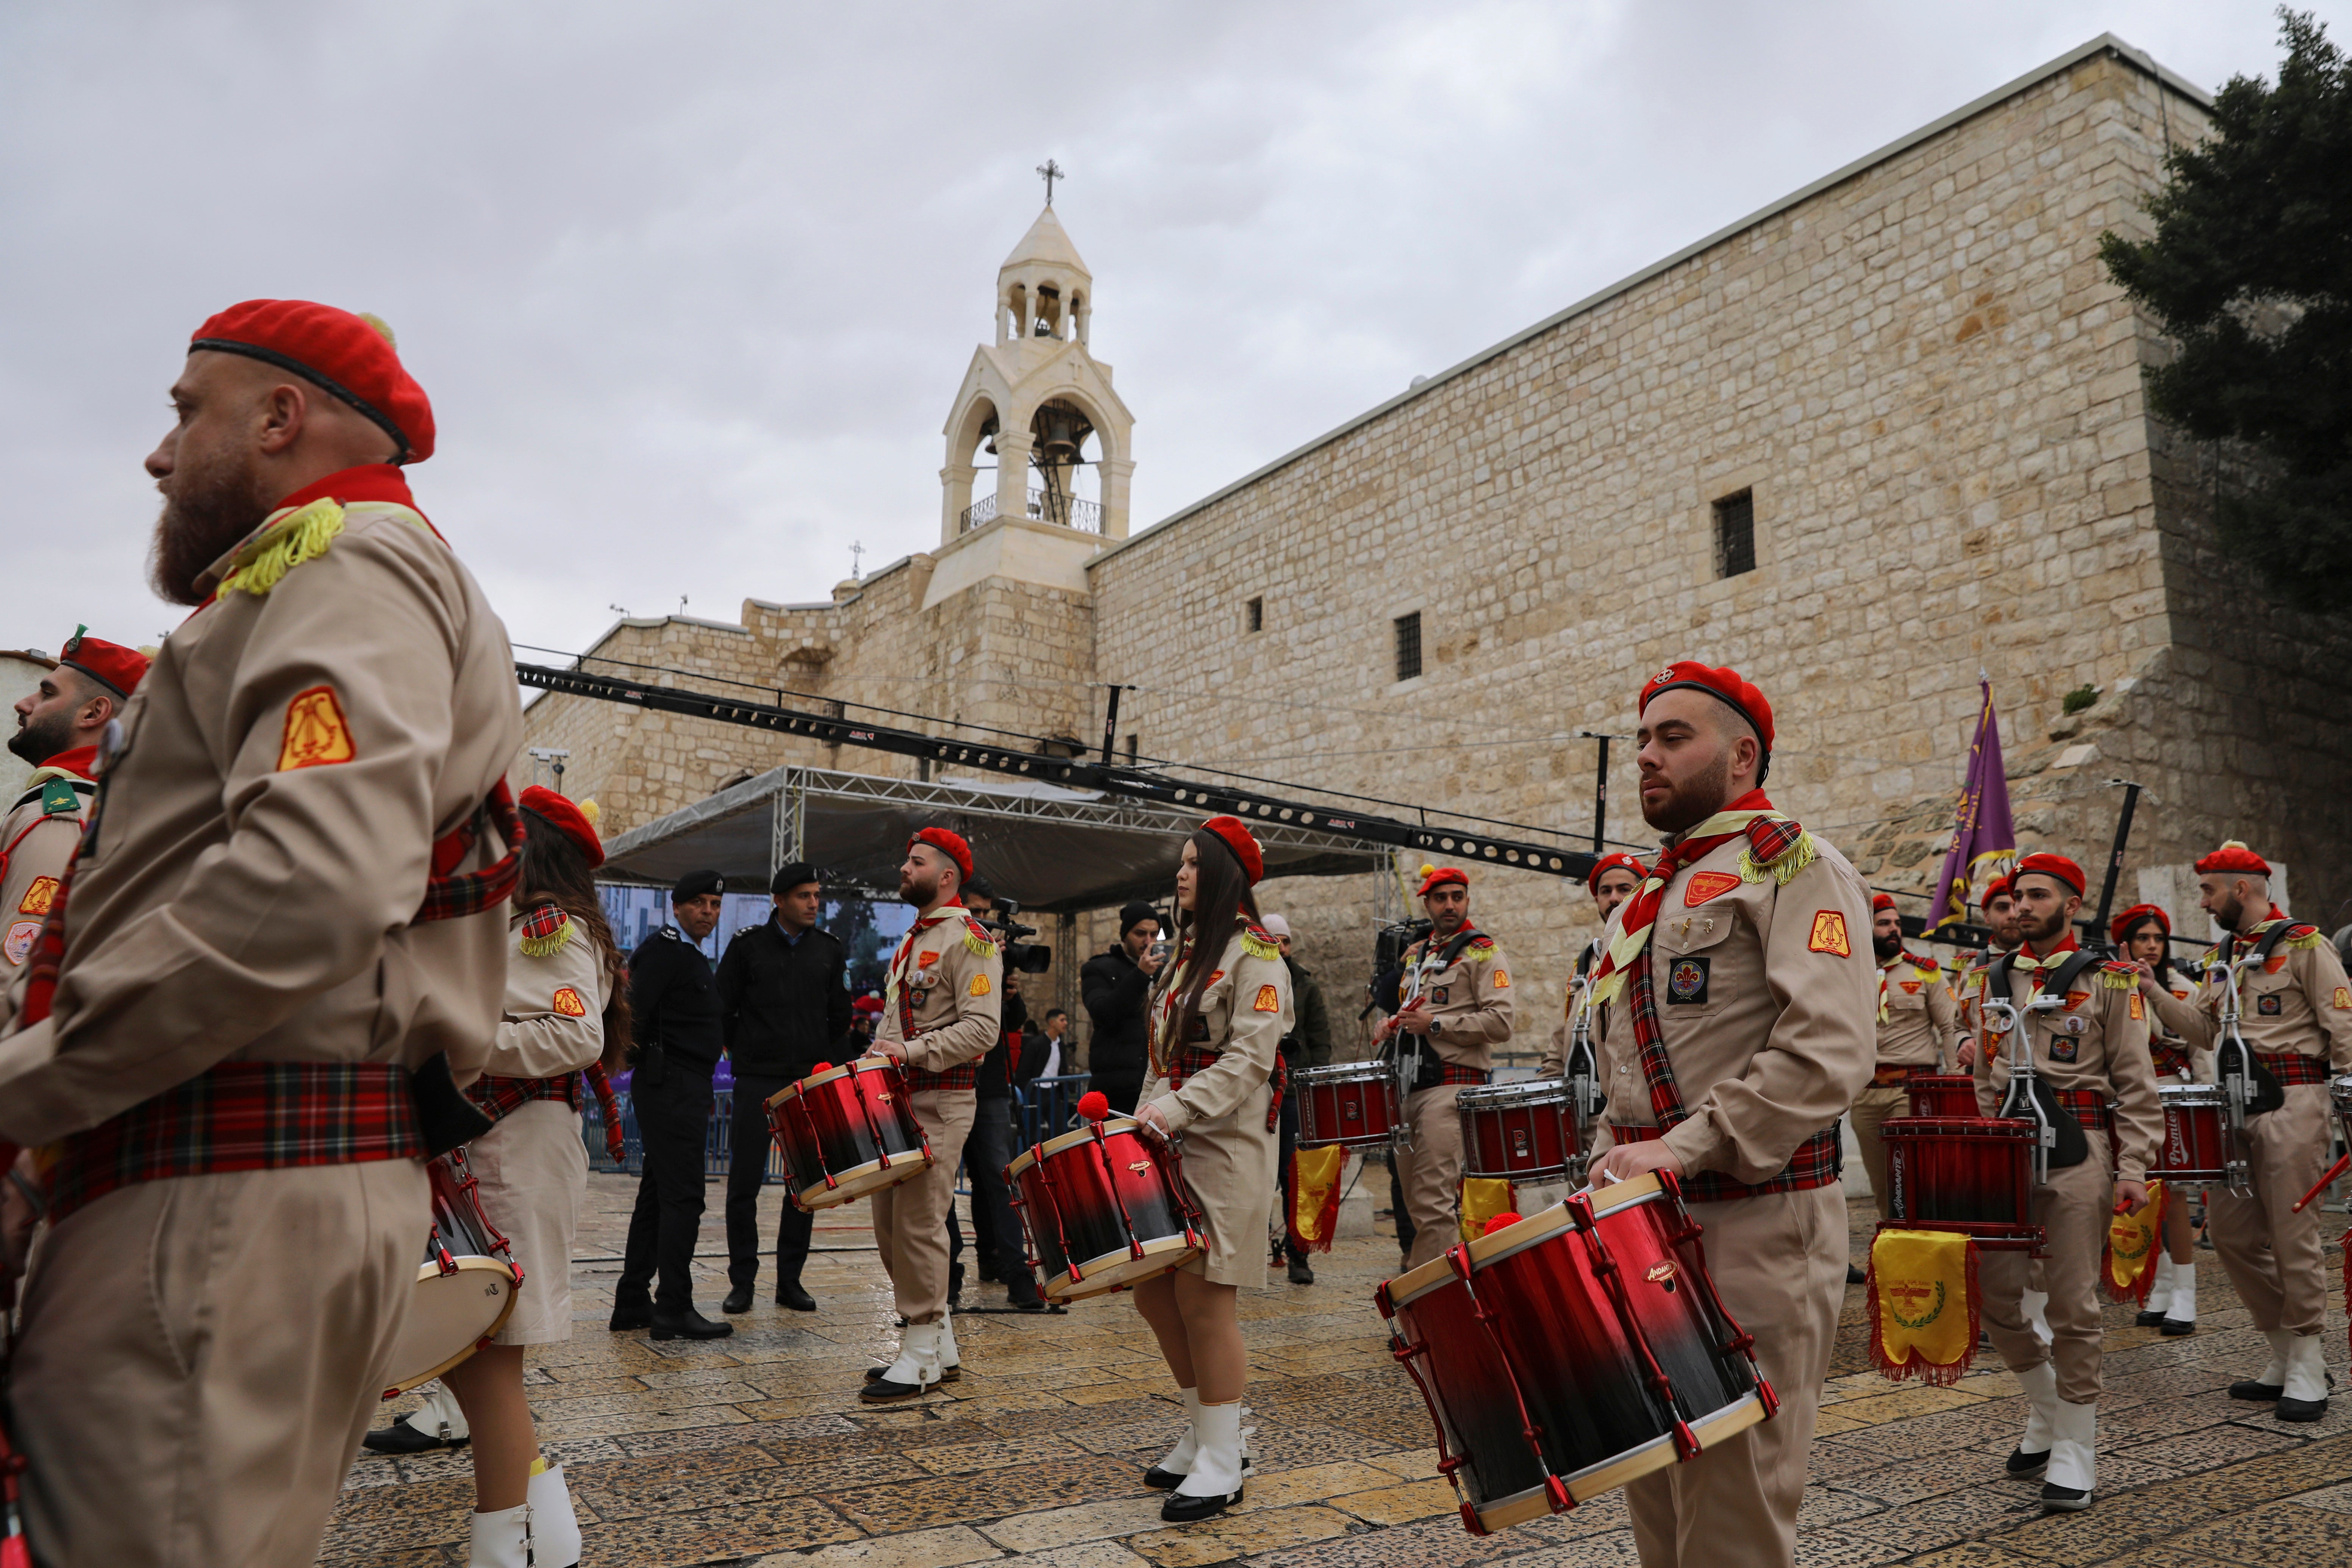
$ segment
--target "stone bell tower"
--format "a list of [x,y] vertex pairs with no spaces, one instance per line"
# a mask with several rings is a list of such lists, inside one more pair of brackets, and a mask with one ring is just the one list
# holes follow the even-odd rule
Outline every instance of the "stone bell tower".
[[1112,388],[1112,367],[1094,358],[1089,347],[1093,299],[1091,276],[1053,209],[1048,182],[1048,203],[1001,267],[996,285],[994,341],[976,350],[945,426],[941,547],[1000,524],[1059,532],[1036,534],[1021,552],[1087,555],[1128,534],[1132,416]]

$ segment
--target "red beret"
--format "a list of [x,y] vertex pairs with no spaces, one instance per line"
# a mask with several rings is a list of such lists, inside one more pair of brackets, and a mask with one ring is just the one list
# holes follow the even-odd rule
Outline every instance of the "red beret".
[[1433,868],[1425,866],[1423,878],[1415,896],[1425,897],[1437,888],[1447,885],[1460,885],[1467,889],[1467,874],[1458,868]]
[[1980,908],[1987,907],[1995,898],[2007,897],[2014,900],[2014,889],[2009,873],[1995,878],[1988,883],[1979,895],[1978,901]]
[[1244,872],[1248,884],[1254,886],[1262,879],[1264,872],[1263,854],[1259,844],[1239,819],[1231,816],[1215,816],[1205,820],[1200,826],[1221,839],[1233,853]]
[[1628,852],[1618,851],[1601,856],[1588,874],[1588,890],[1597,894],[1600,879],[1607,871],[1613,869],[1624,869],[1633,873],[1638,880],[1646,879],[1648,873],[1646,868],[1637,857]]
[[927,826],[917,831],[908,843],[909,851],[918,843],[929,845],[944,852],[957,867],[961,879],[968,880],[972,877],[972,858],[968,843],[961,836],[947,828],[936,826]]
[[2142,903],[2132,906],[2115,916],[2110,923],[2110,940],[2119,947],[2125,940],[2126,931],[2145,919],[2154,918],[2168,936],[2172,932],[2168,917],[2159,906],[2150,903]]
[[2020,860],[2009,879],[2013,897],[2017,879],[2028,874],[2042,874],[2069,885],[2078,897],[2085,891],[2086,882],[2084,873],[2075,862],[2063,856],[2047,852],[2041,852],[2026,856]]
[[427,396],[401,363],[389,329],[371,318],[310,301],[257,300],[235,305],[207,320],[192,336],[191,349],[236,353],[263,361],[300,376],[354,408],[385,431],[398,445],[397,463],[421,462],[433,455],[436,427]]
[[1689,660],[1673,664],[1652,677],[1642,688],[1637,703],[1637,715],[1662,691],[1683,688],[1703,690],[1733,707],[1750,723],[1769,753],[1775,741],[1771,706],[1759,689],[1730,668],[1711,668]]
[[1873,898],[1872,906],[1874,916],[1877,911],[1895,910],[1896,902],[1893,895],[1884,892],[1875,892]]
[[523,790],[520,803],[523,808],[542,817],[579,849],[591,869],[603,865],[606,856],[593,824],[579,805],[554,791],[536,784]]
[[99,681],[121,697],[127,698],[134,691],[150,667],[150,659],[137,650],[88,637],[79,628],[61,651],[58,662]]
[[2268,878],[2273,868],[2242,841],[2228,840],[2218,849],[2195,862],[2194,868],[2199,873],[2231,873]]
[[880,996],[869,994],[856,998],[852,1005],[852,1012],[863,1015],[880,1015],[885,1009],[885,1004]]

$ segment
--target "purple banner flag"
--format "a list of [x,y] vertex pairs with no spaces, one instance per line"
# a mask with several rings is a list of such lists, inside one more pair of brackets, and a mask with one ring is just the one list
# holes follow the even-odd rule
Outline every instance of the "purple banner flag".
[[1942,866],[1927,924],[1929,931],[1967,921],[1969,905],[1990,881],[2005,873],[2016,861],[2016,844],[1998,725],[1988,679],[1982,683],[1982,703],[1959,803],[1953,841]]

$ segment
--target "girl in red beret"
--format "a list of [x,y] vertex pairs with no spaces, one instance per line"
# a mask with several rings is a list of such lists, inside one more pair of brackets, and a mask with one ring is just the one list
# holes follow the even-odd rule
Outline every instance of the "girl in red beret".
[[[2161,1223],[2166,1251],[2157,1258],[2155,1281],[2137,1319],[2139,1327],[2157,1326],[2167,1335],[2180,1336],[2195,1331],[2196,1293],[2192,1226],[2188,1191],[2168,1177]],[[2169,919],[2159,906],[2144,902],[2124,910],[2111,921],[2110,938],[2123,959],[2139,965],[2168,994],[2186,1002],[2190,993],[2184,977],[2175,975],[2168,963]],[[2164,1083],[2190,1083],[2195,1078],[2191,1047],[2151,1009],[2148,1022],[2151,1057],[2158,1078]]]

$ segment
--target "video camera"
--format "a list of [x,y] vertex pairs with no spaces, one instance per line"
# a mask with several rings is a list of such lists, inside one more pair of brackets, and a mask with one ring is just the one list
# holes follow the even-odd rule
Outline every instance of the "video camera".
[[1052,951],[1046,944],[1014,940],[1039,934],[1036,927],[1014,922],[1019,908],[1017,900],[1001,897],[996,899],[992,918],[981,920],[981,924],[997,934],[1006,971],[1034,973],[1045,973],[1052,964]]
[[1382,976],[1402,968],[1402,955],[1408,947],[1428,936],[1433,927],[1428,919],[1419,919],[1380,927],[1376,933],[1375,952],[1370,973],[1366,984],[1367,1004],[1363,1013],[1367,1015],[1381,1005],[1381,980]]

